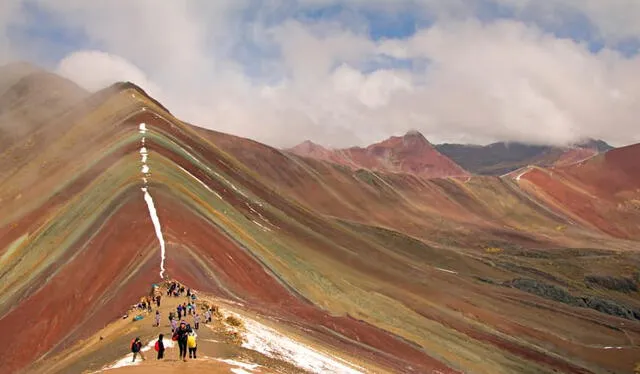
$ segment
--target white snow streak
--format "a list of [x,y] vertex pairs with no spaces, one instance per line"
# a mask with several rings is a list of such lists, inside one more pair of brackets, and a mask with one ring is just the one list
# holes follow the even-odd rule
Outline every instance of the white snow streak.
[[441,268],[437,267],[435,269],[440,271],[449,273],[454,274],[458,274],[458,272],[451,270]]
[[149,211],[155,230],[156,235],[160,244],[161,250],[160,277],[164,279],[164,274],[165,270],[164,266],[165,258],[165,242],[162,234],[161,227],[155,206],[152,198],[148,191],[148,187],[143,187],[142,189],[144,193],[144,198],[148,206]]
[[269,228],[263,225],[257,221],[256,220],[252,220],[252,222],[258,226],[265,231],[271,232],[272,230]]
[[528,173],[528,172],[532,170],[528,168],[525,169],[525,170],[520,173],[516,176],[516,181],[520,181],[521,177]]
[[141,172],[143,175],[142,179],[144,184],[141,189],[144,193],[144,198],[147,205],[157,238],[160,244],[161,253],[160,254],[161,258],[160,269],[160,277],[164,279],[164,274],[165,270],[164,266],[165,260],[165,244],[158,215],[153,199],[148,190],[148,178],[150,169],[147,163],[148,159],[149,153],[145,145],[145,135],[147,131],[146,124],[141,122],[139,125],[139,133],[143,135],[141,141],[141,147],[139,152],[141,156],[141,164],[142,162]]
[[251,373],[243,369],[239,368],[232,368],[229,370],[235,374],[251,374]]

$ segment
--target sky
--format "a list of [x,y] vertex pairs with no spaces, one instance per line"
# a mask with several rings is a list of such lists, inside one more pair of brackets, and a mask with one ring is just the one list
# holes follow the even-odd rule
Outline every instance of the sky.
[[100,90],[116,81],[133,81],[165,105],[179,118],[200,126],[247,137],[278,147],[289,147],[308,139],[329,147],[364,145],[412,130],[420,131],[433,143],[449,142],[483,144],[501,140],[560,145],[591,138],[603,139],[617,146],[640,141],[640,0],[180,0],[164,1],[142,0],[1,0],[0,5],[0,64],[23,59],[69,78],[90,91]]

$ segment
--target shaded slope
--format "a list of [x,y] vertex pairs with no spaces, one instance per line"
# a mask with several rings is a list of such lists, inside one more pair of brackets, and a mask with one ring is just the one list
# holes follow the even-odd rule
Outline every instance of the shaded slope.
[[[249,309],[309,335],[344,358],[357,357],[393,371],[494,372],[597,372],[605,369],[625,371],[640,351],[634,346],[620,350],[602,349],[606,345],[629,346],[629,336],[640,337],[639,322],[626,320],[622,329],[620,318],[543,299],[500,284],[527,275],[570,286],[573,293],[591,292],[580,284],[584,272],[620,269],[621,264],[638,264],[637,259],[604,252],[597,262],[582,263],[580,269],[555,267],[517,254],[536,246],[541,253],[563,252],[561,247],[609,246],[632,248],[638,242],[622,241],[581,224],[559,233],[558,225],[570,225],[570,215],[536,194],[527,194],[513,181],[494,177],[429,180],[410,175],[355,171],[333,164],[292,155],[248,140],[195,128],[178,121],[133,85],[117,85],[91,98],[90,104],[66,114],[60,123],[69,123],[69,129],[37,152],[0,187],[0,285],[0,328],[14,333],[19,315],[38,316],[40,323],[20,329],[22,343],[44,335],[35,349],[21,349],[29,344],[18,344],[2,362],[10,371],[25,367],[39,356],[45,364],[61,347],[97,332],[98,326],[113,320],[158,278],[160,254],[139,188],[143,185],[139,151],[141,144],[140,123],[146,124],[145,143],[149,153],[149,190],[154,197],[167,246],[166,272],[199,289],[243,303]],[[75,155],[70,161],[38,173],[42,161]],[[637,300],[605,294],[637,308]],[[624,164],[620,173],[636,173],[634,167]],[[501,254],[486,251],[500,246]]]
[[533,145],[518,143],[495,143],[485,146],[454,144],[439,144],[435,148],[467,170],[475,174],[486,175],[502,175],[523,167],[530,165],[546,166],[561,165],[577,162],[597,154],[606,152],[613,148],[603,141],[590,140],[571,147],[560,147]]

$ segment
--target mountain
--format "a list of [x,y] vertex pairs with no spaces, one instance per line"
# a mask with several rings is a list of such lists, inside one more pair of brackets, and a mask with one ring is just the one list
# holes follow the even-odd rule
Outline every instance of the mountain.
[[397,172],[408,173],[427,178],[451,177],[456,176],[468,176],[467,172],[448,158],[440,153],[427,141],[422,134],[416,131],[411,131],[401,137],[395,136],[381,142],[373,144],[365,148],[355,147],[344,149],[329,150],[310,141],[306,141],[288,150],[288,151],[297,155],[331,162],[346,166],[355,170],[360,169],[367,169],[377,171],[399,173]]
[[74,83],[70,81],[25,63],[16,63],[0,67],[0,110],[0,117],[4,125],[0,130],[0,150],[4,149],[25,139],[28,134],[33,138],[26,141],[28,145],[36,141],[46,141],[46,136],[39,130],[49,120],[59,115],[86,97],[88,93]]
[[599,140],[589,140],[569,147],[562,147],[531,145],[520,143],[507,143],[503,142],[495,143],[485,146],[454,144],[441,144],[436,146],[437,150],[470,172],[481,175],[502,175],[529,165],[552,166],[557,163],[564,164],[578,161],[612,149],[606,142]]
[[[9,340],[0,356],[0,367],[7,372],[70,373],[106,370],[125,373],[168,372],[179,364],[196,371],[310,372],[575,373],[630,372],[640,357],[640,348],[633,343],[640,334],[640,302],[638,297],[640,225],[640,145],[616,149],[579,162],[550,168],[531,165],[501,177],[429,178],[406,172],[372,171],[285,152],[251,140],[184,123],[133,83],[119,83],[86,97],[69,108],[46,118],[24,136],[46,131],[48,140],[28,149],[20,140],[0,152],[0,330]],[[175,347],[169,347],[166,363],[149,360],[131,367],[130,341],[138,335],[151,350],[159,332],[171,346],[167,314],[186,298],[162,295],[160,327],[154,327],[154,316],[134,307],[156,284],[163,288],[173,279],[196,291],[199,311],[206,303],[217,306],[214,321],[198,329],[198,360],[177,364]],[[353,153],[375,166],[385,162],[400,170],[418,154],[434,155],[424,137],[409,133]],[[30,115],[35,90],[16,100],[15,114]],[[13,125],[0,119],[0,129]]]

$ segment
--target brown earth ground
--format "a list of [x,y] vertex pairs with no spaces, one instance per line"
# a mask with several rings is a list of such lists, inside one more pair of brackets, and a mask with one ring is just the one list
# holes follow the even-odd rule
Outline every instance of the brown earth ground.
[[[241,347],[242,342],[235,328],[224,321],[229,315],[228,311],[244,313],[238,307],[220,300],[198,294],[197,307],[200,312],[205,304],[223,308],[220,312],[214,313],[213,320],[210,324],[201,323],[197,333],[198,348],[197,352],[198,358],[194,360],[188,358],[186,362],[179,360],[179,353],[177,345],[167,348],[163,360],[157,360],[155,350],[144,351],[145,360],[136,365],[105,369],[126,356],[132,358],[129,346],[132,339],[139,336],[145,346],[157,340],[158,334],[163,333],[165,341],[171,340],[171,329],[167,316],[180,303],[188,301],[187,297],[169,297],[164,290],[160,308],[154,307],[151,313],[133,308],[127,312],[127,316],[110,324],[91,337],[67,348],[55,357],[45,357],[32,367],[29,373],[93,373],[103,371],[117,373],[182,373],[186,370],[192,372],[229,373],[234,366],[219,360],[229,360],[259,365],[254,372],[265,373],[305,373],[305,371],[288,362],[272,358],[255,351]],[[154,326],[155,309],[161,312],[161,327]],[[193,317],[188,315],[184,320],[194,326]],[[144,316],[139,322],[133,320],[136,315]],[[381,372],[379,368],[372,368],[377,372]]]

